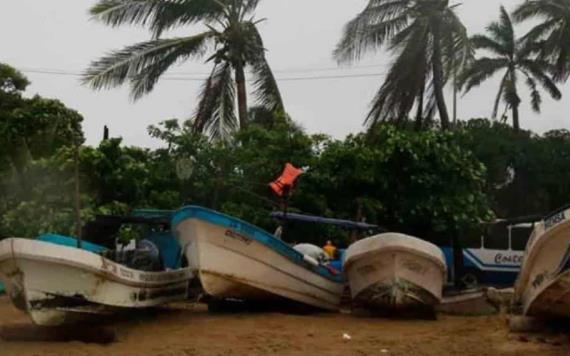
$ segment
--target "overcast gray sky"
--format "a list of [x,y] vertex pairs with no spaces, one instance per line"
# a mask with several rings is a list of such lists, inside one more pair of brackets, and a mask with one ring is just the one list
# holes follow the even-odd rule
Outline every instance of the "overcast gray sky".
[[[28,70],[61,70],[73,73],[82,72],[91,61],[111,50],[149,39],[149,34],[140,28],[126,27],[113,29],[90,20],[87,11],[96,0],[3,0],[0,10],[0,60],[23,70],[32,82],[27,95],[37,94],[62,100],[65,104],[81,112],[85,118],[84,126],[89,144],[96,144],[101,137],[104,124],[109,125],[113,136],[122,136],[127,144],[155,147],[160,144],[147,135],[146,126],[171,118],[186,118],[194,111],[201,82],[163,80],[150,95],[134,103],[130,101],[127,88],[96,92],[81,86],[76,76],[32,73]],[[330,55],[340,36],[343,25],[365,6],[367,0],[263,0],[256,14],[268,20],[259,25],[268,51],[268,59],[276,74],[287,110],[308,132],[323,132],[339,138],[362,129],[370,100],[381,83],[390,59],[386,53],[373,54],[354,67],[338,68]],[[570,128],[569,107],[570,91],[568,83],[562,87],[565,97],[557,103],[544,94],[542,115],[532,113],[528,104],[528,93],[524,90],[521,125],[540,133],[555,128]],[[458,12],[471,33],[481,32],[488,23],[497,18],[500,4],[510,9],[523,0],[463,0]],[[462,98],[459,105],[459,118],[489,117],[498,82],[496,78]],[[209,68],[200,63],[189,62],[171,70],[169,76],[202,78]],[[354,74],[371,76],[328,79],[297,79],[309,77],[341,76]],[[189,27],[175,33],[191,33],[197,29]]]

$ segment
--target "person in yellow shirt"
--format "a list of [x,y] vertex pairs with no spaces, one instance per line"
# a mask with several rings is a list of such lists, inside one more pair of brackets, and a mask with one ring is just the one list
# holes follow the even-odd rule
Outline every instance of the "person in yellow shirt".
[[323,248],[323,249],[327,255],[331,258],[329,259],[334,260],[336,256],[336,253],[337,249],[333,244],[331,240],[328,240],[326,244]]

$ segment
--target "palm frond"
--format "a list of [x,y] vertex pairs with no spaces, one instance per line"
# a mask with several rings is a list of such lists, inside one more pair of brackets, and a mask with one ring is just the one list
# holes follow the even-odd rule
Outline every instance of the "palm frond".
[[350,63],[360,59],[365,52],[379,49],[389,38],[400,30],[406,27],[409,21],[409,17],[407,13],[410,0],[371,0],[368,4],[366,8],[345,26],[342,37],[337,46],[334,52],[334,56],[339,63]]
[[570,33],[570,0],[528,0],[519,6],[515,11],[513,16],[518,22],[530,19],[539,19],[542,21],[531,29],[524,40],[533,41],[541,42],[540,54],[540,58],[550,60],[556,67],[555,80],[560,81],[566,81],[570,75]]
[[426,29],[420,26],[413,26],[417,30],[409,39],[398,55],[391,67],[383,84],[373,99],[370,111],[366,119],[365,124],[371,127],[382,121],[399,121],[407,119],[409,112],[411,111],[418,96],[424,94],[424,88],[429,74],[429,61],[427,48],[428,44],[428,32],[420,32]]
[[212,139],[217,140],[225,140],[230,137],[232,133],[238,129],[238,121],[235,112],[235,97],[236,97],[234,81],[232,75],[232,68],[230,62],[215,65],[214,69],[204,85],[200,95],[201,99],[195,116],[193,128],[197,132],[207,132]]
[[539,17],[543,18],[548,17],[557,16],[566,12],[570,11],[568,1],[566,0],[527,0],[518,6],[513,13],[513,17],[515,21],[520,22]]
[[474,35],[471,39],[474,47],[477,49],[487,50],[497,55],[504,56],[508,56],[511,54],[508,48],[505,48],[505,46],[491,38],[484,35]]
[[556,100],[561,100],[562,95],[556,84],[553,79],[546,74],[550,69],[551,65],[545,62],[538,60],[534,60],[529,59],[520,61],[520,65],[526,71],[540,83],[544,90],[548,92],[550,96]]
[[265,50],[262,37],[258,30],[254,22],[247,22],[245,25],[247,29],[245,32],[252,43],[251,47],[255,48],[255,53],[247,62],[250,66],[253,78],[254,94],[257,100],[257,103],[266,109],[272,111],[284,110],[284,106],[277,82],[267,61],[265,54]]
[[218,19],[223,13],[223,8],[219,0],[99,0],[99,2],[90,9],[90,14],[97,20],[114,27],[122,25],[140,25],[146,27],[153,32],[155,38],[158,38],[164,31],[180,25],[186,25],[204,21],[209,22]]
[[500,21],[491,23],[487,28],[487,31],[492,34],[495,40],[500,42],[502,48],[505,48],[509,53],[513,54],[515,53],[516,45],[514,30],[510,17],[508,13],[502,5],[500,11]]
[[411,36],[413,36],[419,32],[426,33],[424,32],[429,31],[429,23],[428,23],[422,19],[417,19],[406,26],[394,35],[390,41],[389,51],[400,50],[406,46]]
[[509,73],[507,70],[500,83],[498,92],[494,102],[493,110],[492,115],[493,118],[496,118],[498,113],[498,109],[500,104],[501,98],[502,100],[504,89],[505,91],[506,82],[508,79]]
[[205,52],[208,42],[214,34],[210,31],[195,36],[169,39],[160,39],[139,43],[111,53],[92,63],[83,76],[82,82],[94,89],[114,88],[130,80],[132,86],[131,93],[134,99],[138,99],[144,94],[150,91],[163,73],[173,64],[191,57],[197,58],[202,56]]
[[522,39],[525,41],[537,41],[551,33],[555,29],[558,21],[554,19],[539,24],[532,28]]
[[461,88],[467,93],[473,88],[479,86],[484,81],[491,77],[498,71],[503,68],[507,68],[509,64],[508,60],[503,58],[481,58],[474,61],[459,78],[460,89]]
[[534,80],[530,74],[524,71],[523,72],[525,75],[526,79],[526,83],[530,90],[531,98],[531,106],[534,111],[538,113],[540,110],[542,99],[535,80]]

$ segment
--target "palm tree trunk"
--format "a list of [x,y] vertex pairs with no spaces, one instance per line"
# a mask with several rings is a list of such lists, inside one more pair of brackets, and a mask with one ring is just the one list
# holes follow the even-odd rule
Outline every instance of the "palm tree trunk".
[[456,129],[457,125],[457,96],[458,92],[457,87],[457,75],[456,70],[454,67],[453,82],[453,124]]
[[512,106],[513,122],[513,126],[515,131],[519,131],[520,130],[519,115],[519,108],[518,110],[519,104],[516,104]]
[[436,24],[433,29],[434,44],[433,63],[433,70],[434,92],[441,121],[442,129],[447,130],[450,128],[450,121],[445,101],[443,90],[443,69],[442,60],[440,27]]
[[424,90],[422,87],[422,90],[418,98],[418,105],[415,122],[415,130],[418,131],[422,130],[423,126],[423,116],[424,96]]
[[239,63],[241,64],[236,65],[236,80],[238,100],[238,109],[240,125],[240,129],[245,129],[247,125],[247,94],[246,89],[245,76],[243,64]]

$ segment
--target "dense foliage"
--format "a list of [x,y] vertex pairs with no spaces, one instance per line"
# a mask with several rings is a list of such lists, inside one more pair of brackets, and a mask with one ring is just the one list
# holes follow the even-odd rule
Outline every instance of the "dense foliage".
[[[283,209],[285,205],[268,189],[268,183],[277,177],[287,161],[305,170],[294,190],[288,206],[289,211],[364,221],[381,225],[389,230],[405,232],[443,244],[493,218],[545,213],[565,203],[570,195],[570,132],[563,130],[549,132],[542,136],[512,129],[508,125],[484,119],[471,120],[460,125],[453,132],[443,132],[433,129],[422,131],[386,124],[376,124],[367,132],[336,140],[324,135],[308,135],[281,111],[270,111],[261,107],[250,110],[248,126],[233,134],[228,141],[213,141],[194,130],[192,121],[169,120],[149,128],[149,134],[163,142],[162,148],[156,150],[124,146],[120,138],[105,139],[96,147],[82,145],[81,115],[57,101],[36,96],[28,100],[21,95],[28,84],[27,79],[11,67],[1,66],[0,71],[0,148],[0,237],[13,236],[33,237],[46,232],[74,234],[75,167],[79,168],[81,217],[84,222],[99,214],[126,214],[133,208],[175,209],[183,205],[194,204],[213,208],[241,218],[271,231],[278,225],[269,217],[270,212]],[[355,236],[345,231],[317,225],[291,224],[285,226],[285,239],[289,241],[310,241],[321,244],[325,239],[334,239],[344,246]]]

